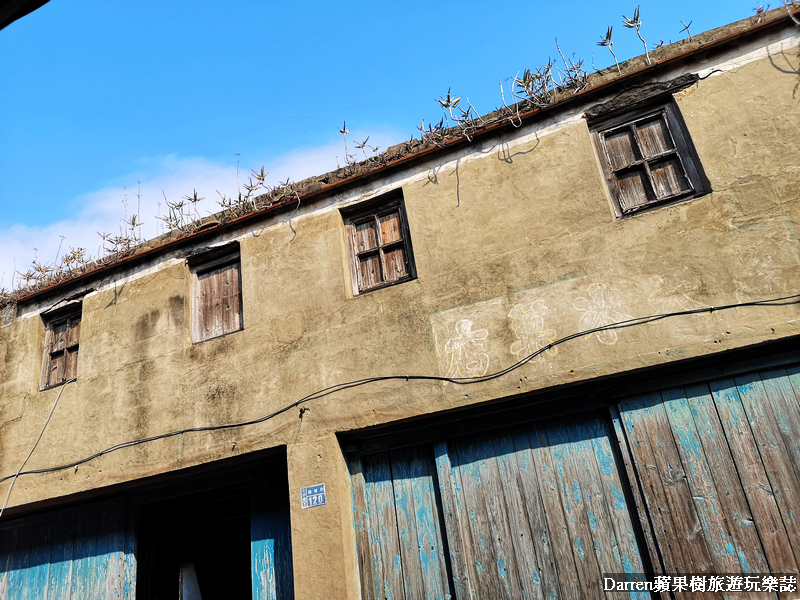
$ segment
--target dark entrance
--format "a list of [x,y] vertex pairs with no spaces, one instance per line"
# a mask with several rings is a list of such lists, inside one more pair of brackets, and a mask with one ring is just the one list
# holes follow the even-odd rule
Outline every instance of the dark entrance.
[[220,463],[185,471],[180,477],[154,482],[135,496],[134,501],[138,507],[137,600],[269,600],[293,598],[293,580],[288,485],[285,453],[273,451],[258,458]]
[[[247,488],[238,487],[189,495],[150,505],[141,509],[140,518],[138,597],[148,600],[177,600],[180,596],[182,566],[186,589],[198,589],[203,600],[249,600],[252,596],[250,566],[250,494]],[[190,573],[196,574],[196,586],[191,577]]]

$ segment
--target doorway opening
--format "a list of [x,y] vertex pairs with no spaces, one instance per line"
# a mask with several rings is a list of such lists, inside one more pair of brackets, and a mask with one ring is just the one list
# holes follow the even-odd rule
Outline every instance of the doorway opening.
[[251,521],[250,493],[248,487],[239,486],[191,494],[143,506],[139,513],[139,549],[137,597],[146,600],[247,600],[252,599],[251,578]]

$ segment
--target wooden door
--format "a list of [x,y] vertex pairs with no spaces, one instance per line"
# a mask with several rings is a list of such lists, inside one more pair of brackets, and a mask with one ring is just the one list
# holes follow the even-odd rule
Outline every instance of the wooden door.
[[0,598],[7,600],[37,599],[50,600],[67,600],[71,598],[114,599],[132,600],[135,596],[136,570],[136,537],[128,511],[120,506],[14,526],[0,530]]
[[351,457],[350,462],[354,508],[354,514],[362,589],[362,598],[391,598],[396,600],[414,598],[444,600],[451,597],[441,527],[441,514],[436,498],[435,467],[430,447],[415,447],[368,455]]
[[[800,555],[800,526],[795,519],[800,500],[800,370],[796,368],[768,370],[712,382],[635,396],[618,405],[637,476],[640,480],[646,513],[650,520],[667,573],[797,573]],[[775,598],[774,593],[751,593],[748,597]]]
[[633,524],[624,480],[608,421],[598,416],[583,416],[528,425],[406,449],[350,458],[360,573],[363,598],[441,598],[476,599],[650,597],[646,594],[602,592],[603,573],[642,573],[645,569],[640,546]]
[[567,598],[650,597],[646,595],[602,591],[603,573],[640,573],[645,571],[614,444],[608,422],[593,415],[552,421],[464,439],[451,440],[437,446],[436,453],[447,532],[458,598]]

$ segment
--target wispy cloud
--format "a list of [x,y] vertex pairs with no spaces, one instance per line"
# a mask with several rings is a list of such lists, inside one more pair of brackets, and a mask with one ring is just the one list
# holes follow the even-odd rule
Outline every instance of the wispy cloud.
[[[237,193],[236,158],[224,164],[203,158],[167,155],[142,159],[138,170],[119,176],[118,183],[83,195],[70,202],[76,209],[73,218],[38,226],[15,224],[0,230],[0,288],[10,289],[19,276],[13,273],[28,271],[33,260],[52,265],[72,248],[84,248],[94,258],[102,253],[100,233],[120,234],[124,219],[137,214],[142,223],[140,235],[147,240],[165,232],[166,225],[156,218],[167,214],[165,198],[173,202],[196,191],[204,200],[197,205],[198,215],[202,217],[219,211],[218,192],[231,196]],[[266,183],[274,185],[287,180],[296,181],[335,169],[338,161],[344,164],[344,145],[341,139],[317,147],[296,149],[272,161],[251,160],[242,156],[239,184],[246,183],[251,168],[259,169],[263,164],[270,173]],[[384,147],[400,140],[399,133],[387,131],[370,138],[370,143]],[[359,132],[354,132],[352,139],[363,140],[366,134],[359,137]],[[354,154],[354,148],[350,144],[350,153]]]

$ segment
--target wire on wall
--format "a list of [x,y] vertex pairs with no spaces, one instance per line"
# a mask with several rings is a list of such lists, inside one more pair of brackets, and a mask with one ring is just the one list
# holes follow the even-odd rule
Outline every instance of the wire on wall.
[[[496,372],[477,377],[465,377],[459,378],[425,375],[396,375],[372,377],[336,384],[314,392],[275,411],[258,418],[241,422],[219,425],[212,425],[182,429],[139,439],[123,442],[67,464],[23,471],[24,467],[42,436],[44,428],[31,452],[17,473],[0,478],[0,483],[26,475],[51,473],[77,467],[107,454],[123,449],[189,433],[220,431],[250,426],[268,421],[303,404],[332,394],[344,390],[374,383],[395,380],[445,382],[457,385],[467,385],[494,380],[514,371],[548,350],[569,341],[603,331],[622,329],[650,323],[674,317],[706,314],[739,308],[762,306],[782,306],[800,303],[800,294],[783,297],[672,312],[633,318],[574,333],[553,341],[509,366]],[[59,398],[57,398],[47,422],[49,422]]]
[[10,478],[13,478],[2,505],[0,508],[0,518],[8,504],[9,499],[15,483],[21,474],[25,466],[33,454],[43,436],[46,429],[52,417],[63,391],[67,384],[77,380],[74,378],[64,381],[53,404],[50,412],[36,441],[30,451],[28,455],[21,465],[17,472],[12,476],[3,478],[0,482],[4,482]]

